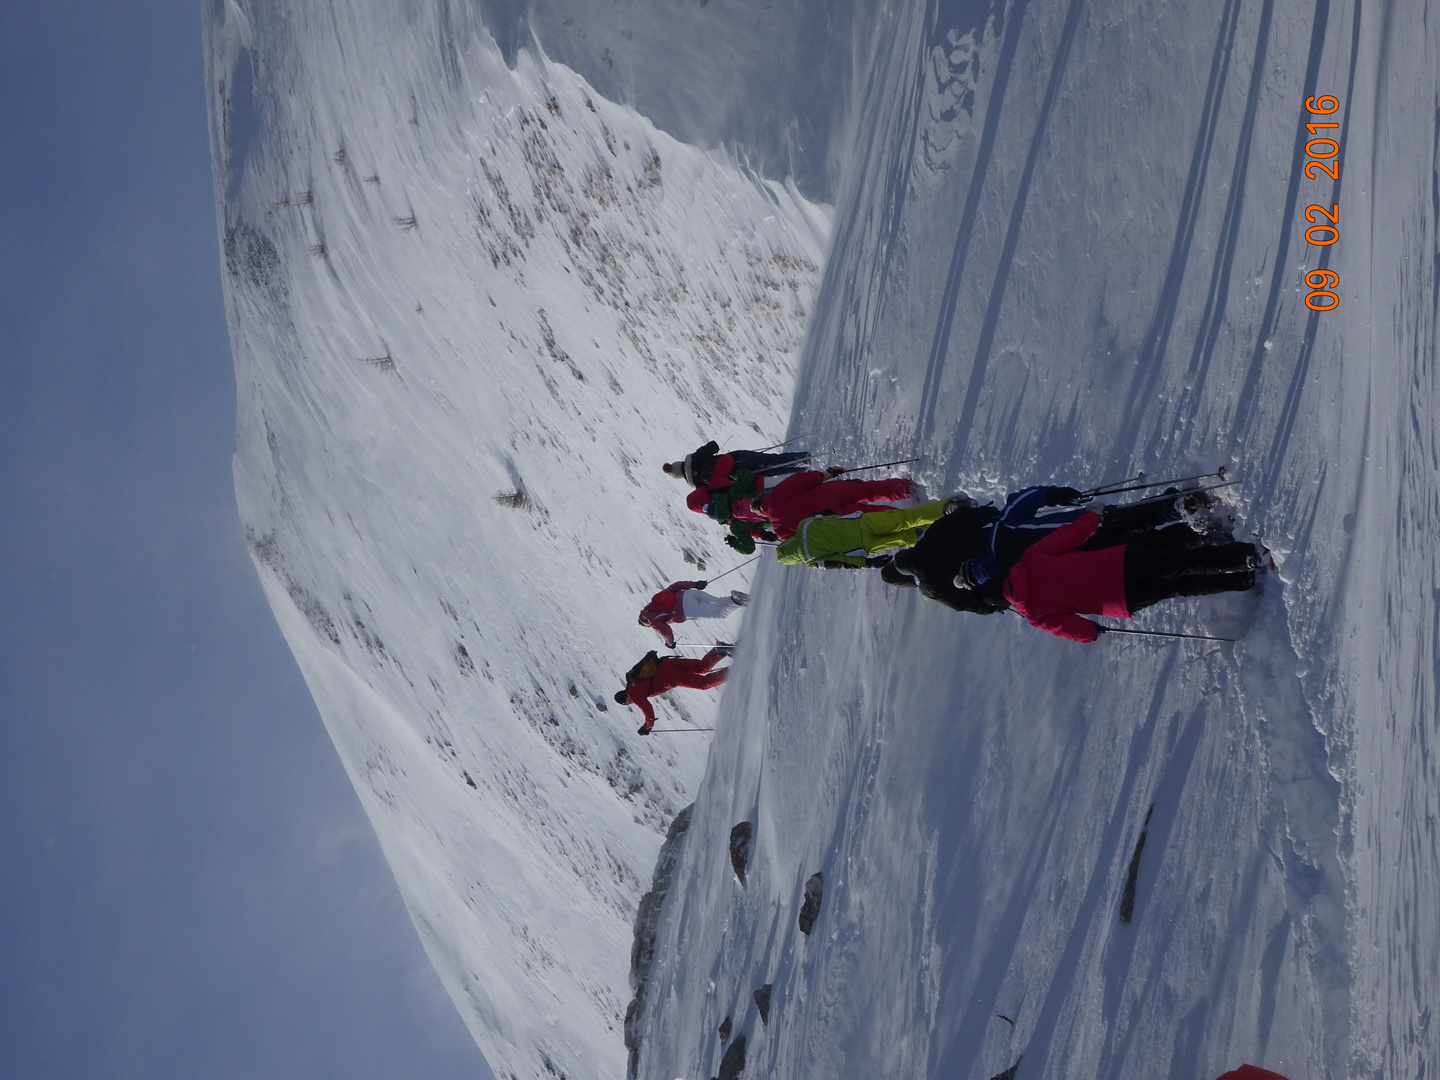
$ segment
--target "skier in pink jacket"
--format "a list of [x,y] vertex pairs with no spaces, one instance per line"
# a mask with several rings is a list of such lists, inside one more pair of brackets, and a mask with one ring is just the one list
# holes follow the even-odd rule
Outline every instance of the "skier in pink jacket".
[[1287,1080],[1282,1075],[1248,1064],[1243,1064],[1237,1069],[1224,1074],[1217,1080]]
[[1089,550],[1078,550],[1093,536],[1102,518],[1088,511],[1031,546],[1011,570],[1003,585],[1003,595],[1031,624],[1058,636],[1084,643],[1093,642],[1106,629],[1081,613],[1124,619],[1163,599],[1252,589],[1263,556],[1250,544],[1236,542],[1190,550],[1157,549],[1135,542]]

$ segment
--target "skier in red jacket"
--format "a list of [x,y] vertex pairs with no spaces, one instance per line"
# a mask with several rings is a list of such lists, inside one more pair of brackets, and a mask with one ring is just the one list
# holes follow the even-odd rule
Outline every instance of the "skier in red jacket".
[[1032,624],[1055,635],[1090,644],[1106,629],[1079,613],[1125,618],[1163,599],[1252,589],[1262,555],[1250,544],[1232,543],[1189,550],[1152,549],[1135,542],[1087,551],[1078,550],[1097,530],[1101,517],[1088,511],[1031,546],[1011,570],[1002,587],[1005,598]]
[[748,594],[737,590],[731,591],[728,597],[717,597],[703,591],[709,583],[704,580],[673,582],[654,595],[639,616],[639,624],[654,629],[662,638],[668,647],[675,647],[675,639],[670,625],[700,618],[725,618],[748,602]]
[[840,467],[794,472],[780,479],[773,475],[759,475],[739,467],[723,467],[730,455],[722,456],[707,487],[698,487],[687,497],[687,507],[731,526],[725,543],[743,554],[754,553],[756,538],[785,541],[794,535],[802,520],[823,513],[845,514],[889,509],[870,500],[897,501],[911,497],[911,482],[904,477],[881,480],[842,480],[836,478],[846,471]]
[[[723,683],[728,675],[728,668],[713,670],[718,662],[731,654],[734,646],[722,645],[711,650],[698,659],[675,656],[659,657],[654,665],[636,665],[640,670],[630,677],[625,688],[615,694],[614,699],[619,705],[632,704],[639,708],[645,717],[645,722],[638,732],[641,736],[650,734],[656,718],[647,698],[681,687],[708,690]],[[654,667],[649,674],[645,674],[644,666]]]
[[[802,470],[800,463],[783,466],[747,465],[742,463],[739,455],[751,452],[723,453],[712,465],[702,482],[698,480],[685,500],[689,509],[727,523],[732,515],[739,512],[743,520],[764,522],[759,513],[751,513],[751,502],[757,502],[762,492],[775,489],[786,479]],[[758,455],[751,453],[751,457],[771,457],[776,455]]]

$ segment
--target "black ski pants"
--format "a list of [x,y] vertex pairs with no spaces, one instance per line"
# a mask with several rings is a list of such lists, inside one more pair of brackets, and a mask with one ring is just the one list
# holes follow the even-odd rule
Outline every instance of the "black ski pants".
[[1233,542],[1223,545],[1180,550],[1135,544],[1127,545],[1123,570],[1127,604],[1132,614],[1159,601],[1178,597],[1207,595],[1228,591],[1244,591],[1254,586],[1255,547],[1245,543]]
[[1177,498],[1124,506],[1110,506],[1105,509],[1095,535],[1084,546],[1085,550],[1110,546],[1119,543],[1142,544],[1147,547],[1180,549],[1202,547],[1206,542],[1206,537],[1181,519]]

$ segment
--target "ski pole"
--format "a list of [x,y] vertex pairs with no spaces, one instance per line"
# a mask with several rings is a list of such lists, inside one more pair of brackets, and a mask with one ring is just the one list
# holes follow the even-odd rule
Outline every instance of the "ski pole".
[[[1088,496],[1094,496],[1114,494],[1136,490],[1141,490],[1157,486],[1178,484],[1194,480],[1202,480],[1211,477],[1217,477],[1223,481],[1226,473],[1225,467],[1221,466],[1217,471],[1198,475],[1158,481],[1148,481],[1130,486],[1108,487],[1101,488],[1082,493]],[[1143,471],[1139,476],[1144,477]]]
[[705,732],[710,732],[716,729],[712,727],[706,728],[686,728],[666,729],[652,728],[650,734],[663,733]]
[[907,459],[903,459],[870,465],[843,469],[841,474],[899,465],[919,461],[921,457],[914,457]]
[[746,566],[760,558],[759,553],[744,562],[711,578],[707,579],[707,583],[715,581]]
[[1225,642],[1234,642],[1238,639],[1208,635],[1173,632],[1163,632],[1111,627],[1105,627],[1104,632],[1141,636],[1149,636],[1169,638],[1178,638],[1202,640]]
[[751,471],[756,475],[767,475],[773,472],[790,470],[793,471],[798,465],[800,461],[809,462],[813,455],[807,451],[804,457],[793,462],[762,467]]
[[1205,492],[1229,486],[1234,486],[1241,481],[1231,480],[1210,485],[1147,497],[1125,505],[1132,506],[1138,506],[1169,499],[1179,498],[1192,493]]
[[1215,473],[1210,473],[1194,476],[1149,482],[1144,482],[1132,485],[1100,489],[1085,493],[1088,496],[1102,496],[1140,490],[1144,490],[1164,485],[1171,485],[1218,476],[1223,478],[1223,471]]
[[1090,489],[1085,490],[1081,492],[1082,496],[1091,497],[1106,493],[1111,489],[1138,481],[1143,481],[1146,475],[1143,470],[1133,476],[1123,480],[1107,482]]
[[735,643],[725,642],[677,642],[674,647],[679,647],[722,648],[733,648]]

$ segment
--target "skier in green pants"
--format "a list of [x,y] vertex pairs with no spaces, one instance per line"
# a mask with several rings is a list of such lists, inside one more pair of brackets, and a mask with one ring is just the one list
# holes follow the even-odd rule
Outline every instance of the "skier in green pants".
[[847,514],[843,516],[823,514],[806,518],[800,523],[794,536],[776,548],[777,561],[786,564],[801,564],[811,567],[838,567],[861,568],[874,563],[874,557],[891,550],[912,547],[926,528],[943,517],[951,505],[964,505],[969,500],[939,500],[908,508]]

